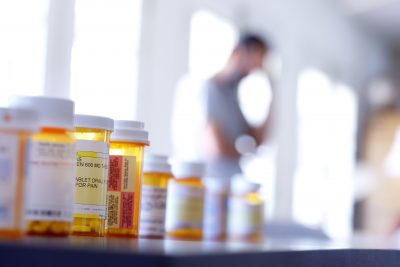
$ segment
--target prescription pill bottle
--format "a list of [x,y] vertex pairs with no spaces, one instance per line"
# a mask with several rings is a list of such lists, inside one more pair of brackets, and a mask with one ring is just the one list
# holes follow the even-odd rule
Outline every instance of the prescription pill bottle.
[[76,139],[76,172],[75,187],[74,210],[74,215],[72,231],[74,235],[93,236],[99,237],[104,236],[105,232],[106,204],[107,187],[109,167],[109,147],[110,135],[114,128],[114,121],[109,118],[85,115],[75,115],[75,130],[73,134]]
[[204,190],[202,179],[204,171],[204,167],[202,163],[183,162],[173,164],[173,172],[175,179],[171,179],[168,185],[167,200],[166,223],[166,235],[168,238],[194,240],[201,240],[203,236],[203,230],[202,232],[203,222]]
[[135,121],[126,121],[116,120],[114,123],[114,131],[111,136],[110,149],[109,176],[107,198],[107,213],[106,236],[133,237],[138,237],[139,231],[139,217],[143,159],[144,149],[149,143],[148,138],[148,134],[144,129],[144,123]]
[[23,190],[25,178],[25,163],[26,141],[30,134],[38,130],[37,118],[36,113],[32,110],[26,109],[4,108],[0,108],[0,237],[20,237],[22,233],[23,201]]
[[157,155],[146,155],[144,159],[143,168],[142,195],[141,200],[140,221],[139,236],[146,238],[164,238],[165,230],[165,222],[166,200],[168,181],[173,178],[170,164],[168,162],[168,157]]
[[204,179],[206,191],[205,190],[204,224],[203,228],[204,236],[204,240],[217,241],[222,241],[226,240],[227,220],[227,212],[228,214],[227,205],[230,185],[229,180],[221,177],[208,177]]
[[263,240],[264,218],[264,202],[261,198],[258,193],[260,186],[259,184],[251,183],[241,176],[234,176],[231,185],[231,195],[228,204],[228,234],[230,240],[248,242],[260,242]]
[[25,223],[26,231],[27,235],[65,236],[69,235],[71,231],[73,207],[73,198],[76,160],[75,155],[75,141],[68,132],[73,129],[74,123],[74,104],[71,100],[43,97],[15,97],[10,99],[10,107],[16,107],[29,108],[37,111],[40,127],[40,131],[32,135],[29,140],[27,156],[27,164],[28,172],[25,193]]

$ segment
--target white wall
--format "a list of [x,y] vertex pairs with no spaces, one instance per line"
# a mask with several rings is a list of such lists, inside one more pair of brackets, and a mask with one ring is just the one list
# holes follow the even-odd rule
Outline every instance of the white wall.
[[170,133],[170,120],[173,91],[178,78],[187,71],[189,25],[191,13],[198,8],[206,8],[226,17],[241,28],[258,30],[267,34],[282,57],[284,65],[281,80],[277,83],[278,110],[277,114],[276,137],[279,147],[275,195],[275,216],[279,218],[290,219],[292,215],[293,176],[296,169],[297,129],[296,97],[298,72],[307,67],[316,67],[323,70],[334,79],[346,83],[361,93],[368,78],[385,71],[389,63],[386,47],[379,39],[365,32],[348,18],[344,16],[335,1],[305,0],[301,1],[279,0],[260,1],[254,0],[215,1],[209,0],[168,0],[145,0],[144,4],[142,46],[139,80],[138,109],[139,118],[145,121],[150,132],[153,152],[170,154],[171,150]]
[[162,0],[145,0],[143,3],[142,28],[140,48],[139,74],[137,108],[138,119],[143,120],[146,128],[150,134],[151,146],[149,150],[155,153],[170,154],[171,148],[170,125],[172,108],[173,91],[177,81],[187,70],[188,66],[188,54],[190,13],[186,5],[185,1],[175,0],[164,1]]

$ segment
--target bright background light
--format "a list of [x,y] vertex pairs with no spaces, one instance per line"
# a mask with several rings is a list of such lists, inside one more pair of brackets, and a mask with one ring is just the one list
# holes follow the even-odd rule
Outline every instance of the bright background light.
[[2,0],[0,3],[0,105],[7,105],[9,95],[39,95],[43,93],[46,41],[48,0]]
[[298,157],[297,171],[295,176],[294,197],[293,205],[294,209],[294,217],[298,222],[316,227],[320,227],[332,237],[340,238],[348,236],[351,232],[351,222],[353,191],[353,182],[355,162],[355,149],[356,141],[355,137],[357,113],[357,101],[352,89],[346,85],[333,82],[328,75],[317,69],[310,68],[300,72],[298,83],[298,101],[297,105],[299,125],[298,132]]
[[76,112],[111,117],[117,119],[133,119],[135,115],[137,85],[137,67],[140,29],[141,1],[121,0],[80,0],[76,2],[75,25],[75,41],[73,45],[71,68],[71,97],[76,103]]
[[190,73],[201,78],[207,78],[221,69],[226,62],[235,44],[238,34],[237,29],[228,21],[223,18],[205,10],[196,11],[192,16],[190,29],[189,64]]

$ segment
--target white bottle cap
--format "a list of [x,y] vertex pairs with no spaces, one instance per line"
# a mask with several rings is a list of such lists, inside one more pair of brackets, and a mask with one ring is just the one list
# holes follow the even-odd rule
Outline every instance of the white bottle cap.
[[58,98],[42,97],[31,96],[21,97],[10,97],[9,102],[10,107],[23,108],[32,109],[36,111],[38,115],[39,123],[40,127],[44,127],[59,128],[73,130],[74,126],[74,102],[70,100]]
[[35,132],[39,130],[38,118],[37,113],[33,110],[29,109],[13,108],[0,108],[0,129],[22,130],[25,131]]
[[144,123],[142,122],[137,121],[115,120],[114,123],[114,131],[111,135],[111,141],[133,142],[148,145],[149,143],[148,136],[148,132],[144,130]]
[[172,168],[173,174],[176,179],[193,178],[193,177],[202,178],[204,174],[205,167],[203,163],[193,162],[175,162],[172,164]]
[[244,178],[243,175],[239,174],[232,176],[231,187],[231,191],[233,195],[238,195],[252,193],[256,192],[260,189],[260,185],[255,183],[253,183]]
[[171,167],[169,163],[168,162],[168,157],[159,155],[145,155],[143,163],[143,172],[146,173],[162,173],[171,174]]
[[230,180],[222,177],[207,177],[205,178],[204,179],[204,183],[206,187],[206,190],[211,192],[218,193],[228,192],[230,187]]
[[97,129],[113,131],[114,129],[114,120],[110,118],[97,116],[88,115],[84,115],[77,114],[74,118],[74,122],[75,128],[86,128]]

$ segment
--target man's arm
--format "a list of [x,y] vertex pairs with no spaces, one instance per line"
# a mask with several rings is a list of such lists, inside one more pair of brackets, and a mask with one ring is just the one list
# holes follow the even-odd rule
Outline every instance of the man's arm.
[[255,139],[257,146],[261,145],[266,138],[268,138],[271,132],[272,121],[274,116],[274,101],[272,100],[269,108],[269,112],[268,115],[263,123],[258,127],[251,127],[250,130],[250,135]]
[[230,142],[223,132],[219,124],[215,121],[211,119],[207,122],[206,127],[206,143],[208,147],[208,151],[210,151],[213,156],[220,156],[222,155],[226,157],[236,159],[240,157],[240,155],[236,149],[234,143]]

